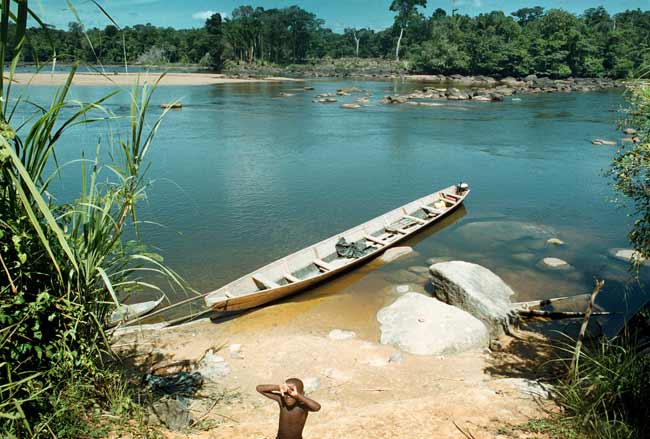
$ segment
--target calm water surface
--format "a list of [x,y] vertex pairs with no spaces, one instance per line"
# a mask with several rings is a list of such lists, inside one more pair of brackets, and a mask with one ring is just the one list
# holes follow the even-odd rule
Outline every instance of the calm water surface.
[[[333,314],[368,308],[364,318],[372,320],[377,307],[394,297],[383,293],[392,283],[420,283],[406,269],[432,258],[454,258],[480,263],[500,274],[517,292],[519,301],[590,291],[595,275],[609,281],[599,303],[610,311],[632,310],[646,299],[642,289],[630,282],[626,264],[608,256],[610,248],[625,247],[630,218],[610,201],[615,196],[602,173],[612,160],[616,148],[591,146],[591,138],[621,139],[615,128],[616,112],[624,102],[620,92],[526,96],[500,103],[445,103],[442,107],[390,106],[379,103],[383,96],[416,88],[416,83],[315,81],[315,91],[296,90],[302,83],[228,85],[203,87],[162,87],[155,93],[153,115],[160,113],[156,105],[180,98],[185,108],[168,113],[151,153],[153,186],[139,216],[163,226],[144,225],[143,239],[157,248],[166,261],[201,291],[208,292],[267,263],[426,194],[462,180],[470,183],[473,191],[464,208],[441,227],[423,233],[411,241],[417,255],[383,267],[373,265],[300,297],[295,302],[329,296]],[[58,152],[61,162],[78,158],[82,150],[92,156],[100,136],[107,152],[105,123],[78,128]],[[344,110],[338,105],[366,94],[340,98],[338,104],[326,105],[311,102],[316,94],[351,86],[361,87],[373,96],[362,110]],[[79,186],[78,164],[73,166],[55,191],[62,198],[74,198]],[[538,261],[549,256],[563,258],[575,268],[560,272],[542,268]],[[118,116],[128,115],[128,99],[125,93],[112,99],[107,107]],[[109,88],[76,88],[74,98],[86,101],[101,97]],[[29,92],[33,100],[46,102],[53,89],[39,86]],[[555,236],[567,242],[564,247],[548,247],[545,240]],[[113,122],[114,137],[120,136],[123,122]],[[279,97],[282,92],[295,96]]]

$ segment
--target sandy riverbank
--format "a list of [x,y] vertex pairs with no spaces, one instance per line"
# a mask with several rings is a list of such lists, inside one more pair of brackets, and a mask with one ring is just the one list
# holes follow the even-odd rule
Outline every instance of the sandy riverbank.
[[[122,336],[117,344],[126,356],[139,361],[141,373],[162,365],[178,362],[197,363],[209,349],[217,349],[230,368],[228,375],[206,385],[200,394],[205,399],[195,399],[190,406],[194,419],[202,420],[191,434],[169,433],[167,438],[208,439],[228,437],[234,439],[273,438],[277,427],[277,406],[255,392],[255,385],[263,383],[277,383],[291,376],[318,382],[318,387],[309,395],[323,405],[321,412],[310,415],[304,435],[305,439],[414,438],[518,438],[531,437],[525,433],[511,430],[509,426],[525,424],[528,420],[547,416],[544,409],[553,409],[551,403],[538,400],[529,390],[532,386],[524,378],[533,378],[538,366],[549,360],[548,354],[541,349],[540,336],[522,332],[515,338],[502,338],[504,349],[497,353],[484,350],[443,357],[420,356],[403,354],[401,361],[388,361],[398,350],[361,337],[339,341],[329,338],[327,329],[316,326],[308,331],[297,321],[304,313],[305,303],[286,303],[265,308],[229,321],[215,323],[204,321],[178,328],[137,332]],[[241,358],[231,357],[228,347],[233,344],[241,345]],[[223,401],[213,406],[214,395],[227,395]],[[473,435],[465,437],[458,427]]]
[[[202,73],[167,73],[160,83],[161,86],[192,86],[245,83],[270,82],[293,82],[301,80],[279,77],[270,77],[255,79],[241,79],[228,77],[220,74]],[[76,73],[73,84],[77,86],[130,86],[137,82],[144,83],[153,83],[160,77],[160,73],[121,73],[117,74],[109,73],[105,75],[98,73]],[[64,84],[68,77],[68,73],[48,73],[42,72],[37,74],[29,73],[18,73],[14,75],[14,80],[17,85],[48,86],[59,86]]]

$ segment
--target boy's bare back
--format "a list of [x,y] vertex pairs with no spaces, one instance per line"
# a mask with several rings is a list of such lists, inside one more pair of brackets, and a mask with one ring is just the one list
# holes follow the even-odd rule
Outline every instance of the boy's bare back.
[[293,378],[280,385],[261,385],[257,386],[257,391],[263,395],[279,403],[280,410],[279,425],[276,439],[302,439],[302,434],[307,418],[309,411],[315,412],[320,410],[320,404],[305,396],[303,383],[299,379]]

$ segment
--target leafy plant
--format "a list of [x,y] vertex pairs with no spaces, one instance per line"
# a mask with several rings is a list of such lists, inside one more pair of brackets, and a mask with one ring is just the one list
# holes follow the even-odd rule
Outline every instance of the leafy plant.
[[[118,371],[112,365],[114,357],[105,330],[108,314],[124,295],[137,293],[144,288],[163,291],[158,287],[142,280],[146,274],[163,276],[172,288],[187,288],[182,280],[155,257],[124,241],[124,231],[138,228],[136,205],[145,195],[147,187],[147,157],[165,112],[152,121],[146,116],[157,84],[133,87],[130,93],[129,135],[118,141],[117,155],[111,163],[102,163],[99,144],[93,160],[81,159],[82,172],[81,193],[72,204],[58,205],[47,191],[53,176],[64,172],[56,157],[57,146],[72,127],[114,118],[102,105],[120,91],[112,92],[92,103],[75,103],[68,98],[76,70],[74,65],[64,85],[54,95],[48,108],[39,107],[27,124],[15,125],[13,118],[19,105],[27,105],[23,97],[12,99],[12,80],[26,37],[27,15],[38,18],[29,8],[27,0],[1,0],[0,52],[4,54],[11,48],[14,57],[8,70],[0,63],[0,80],[2,103],[0,114],[0,277],[0,363],[0,436],[9,438],[50,437],[76,437],[97,428],[112,410],[131,410],[130,391]],[[9,37],[8,26],[11,20],[16,27],[12,42]],[[65,109],[77,106],[70,116]],[[55,169],[51,176],[44,175],[48,169]]]

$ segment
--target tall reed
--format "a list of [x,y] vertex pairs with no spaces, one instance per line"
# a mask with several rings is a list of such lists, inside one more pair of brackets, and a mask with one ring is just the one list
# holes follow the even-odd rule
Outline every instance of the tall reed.
[[[184,282],[158,259],[127,244],[124,239],[125,232],[137,227],[137,203],[146,195],[148,156],[165,111],[152,121],[148,116],[152,96],[158,83],[132,87],[130,94],[129,134],[116,142],[117,157],[106,163],[99,144],[93,159],[81,158],[82,176],[80,195],[72,204],[58,204],[47,190],[54,176],[66,172],[57,160],[57,147],[73,128],[114,118],[102,105],[121,91],[114,91],[91,103],[75,103],[69,97],[77,67],[73,66],[64,85],[58,89],[48,107],[38,107],[27,123],[18,124],[13,118],[28,104],[25,93],[14,99],[14,76],[26,37],[28,16],[41,22],[25,0],[0,0],[0,57],[11,56],[9,68],[0,62],[0,246],[0,430],[1,437],[75,437],[94,424],[88,414],[89,407],[100,405],[110,410],[106,395],[107,387],[121,388],[119,375],[108,374],[102,364],[113,355],[105,333],[106,317],[124,294],[136,294],[144,289],[163,291],[158,287],[143,280],[152,274],[164,277],[171,288],[186,289]],[[77,108],[70,114],[71,105]]]

